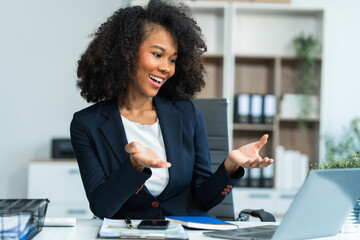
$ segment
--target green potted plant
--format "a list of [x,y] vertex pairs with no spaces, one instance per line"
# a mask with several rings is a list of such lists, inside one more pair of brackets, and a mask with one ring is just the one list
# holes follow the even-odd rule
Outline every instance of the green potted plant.
[[300,106],[299,105],[300,113],[298,125],[300,130],[307,130],[305,122],[310,113],[314,111],[314,105],[311,100],[311,96],[317,96],[319,91],[319,81],[318,76],[316,72],[316,59],[320,51],[320,41],[316,37],[311,35],[305,36],[305,34],[301,34],[293,39],[293,45],[295,49],[296,55],[296,73],[295,77],[296,87],[296,93],[301,95]]
[[[351,121],[350,127],[344,131],[343,135],[342,135],[338,141],[334,138],[329,136],[326,137],[327,161],[322,160],[319,164],[313,164],[310,169],[327,169],[350,168],[360,168],[360,118],[356,118]],[[344,224],[343,229],[344,232],[353,232],[358,231],[359,216],[360,210],[360,197],[356,203],[352,212],[350,213],[349,218],[357,224]]]
[[[329,154],[330,158],[328,161],[322,161],[318,164],[317,169],[325,169],[348,168],[360,168],[360,152],[358,151],[354,151],[347,153],[346,153],[341,156],[343,157],[334,157],[334,154],[330,152]],[[348,217],[348,219],[344,224],[342,228],[342,232],[357,232],[358,230],[359,219],[360,207],[360,197],[355,204],[353,209]]]

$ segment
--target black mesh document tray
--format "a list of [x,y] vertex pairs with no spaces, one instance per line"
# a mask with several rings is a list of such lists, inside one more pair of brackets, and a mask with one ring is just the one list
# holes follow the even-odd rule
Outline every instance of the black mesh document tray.
[[31,239],[38,233],[42,230],[46,214],[46,212],[49,201],[48,199],[0,199],[0,240],[4,239],[8,239],[4,231],[5,227],[4,226],[5,218],[10,217],[18,221],[20,225],[21,217],[25,215],[30,215],[30,219],[28,222],[29,226],[27,234],[24,235],[23,232],[18,231],[13,233],[17,236],[13,239],[24,239],[28,240]]

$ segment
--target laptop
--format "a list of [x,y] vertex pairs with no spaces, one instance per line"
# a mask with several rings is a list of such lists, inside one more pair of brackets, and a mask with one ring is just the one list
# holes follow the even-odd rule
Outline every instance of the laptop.
[[360,168],[346,169],[316,170],[311,171],[280,224],[279,226],[271,225],[238,229],[234,230],[227,230],[206,232],[202,233],[207,236],[229,239],[251,240],[262,240],[266,239],[281,240],[302,239],[331,236],[335,235],[339,232],[347,217],[353,208],[357,199],[360,197]]

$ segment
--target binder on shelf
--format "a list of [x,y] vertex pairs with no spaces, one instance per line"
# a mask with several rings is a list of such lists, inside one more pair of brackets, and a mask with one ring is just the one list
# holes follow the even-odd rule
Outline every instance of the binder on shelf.
[[267,167],[263,168],[262,169],[262,187],[267,188],[271,188],[273,187],[274,171],[274,164],[272,164]]
[[262,123],[263,109],[263,96],[258,94],[253,94],[255,95],[251,95],[251,98],[250,103],[251,101],[250,108],[250,116],[251,123],[253,123],[257,124]]
[[274,122],[274,118],[276,113],[276,99],[275,95],[271,94],[268,94],[264,96],[264,123],[267,124],[271,124]]
[[248,94],[237,94],[239,95],[235,96],[235,111],[234,118],[235,116],[234,122],[241,123],[249,123],[250,121],[250,95]]
[[261,169],[259,168],[252,168],[254,169],[249,169],[249,173],[250,187],[261,187]]

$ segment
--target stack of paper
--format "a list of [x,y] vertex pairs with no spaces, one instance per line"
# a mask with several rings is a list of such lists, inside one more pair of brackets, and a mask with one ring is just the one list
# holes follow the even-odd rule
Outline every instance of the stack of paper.
[[275,185],[277,189],[299,189],[302,185],[307,175],[307,173],[309,162],[308,156],[297,151],[293,150],[287,150],[282,146],[278,146],[276,149],[276,162],[275,166],[276,170]]
[[132,220],[132,226],[130,229],[124,220],[116,220],[104,218],[103,222],[99,231],[99,237],[104,238],[118,238],[141,239],[188,239],[187,235],[184,229],[181,224],[175,223],[170,223],[169,227],[165,230],[147,230],[137,229],[137,226],[140,222],[140,220]]
[[2,239],[26,239],[28,235],[32,233],[35,229],[35,227],[31,224],[30,223],[31,214],[29,213],[20,213],[22,214],[17,214],[13,215],[7,214],[0,215],[0,235]]

